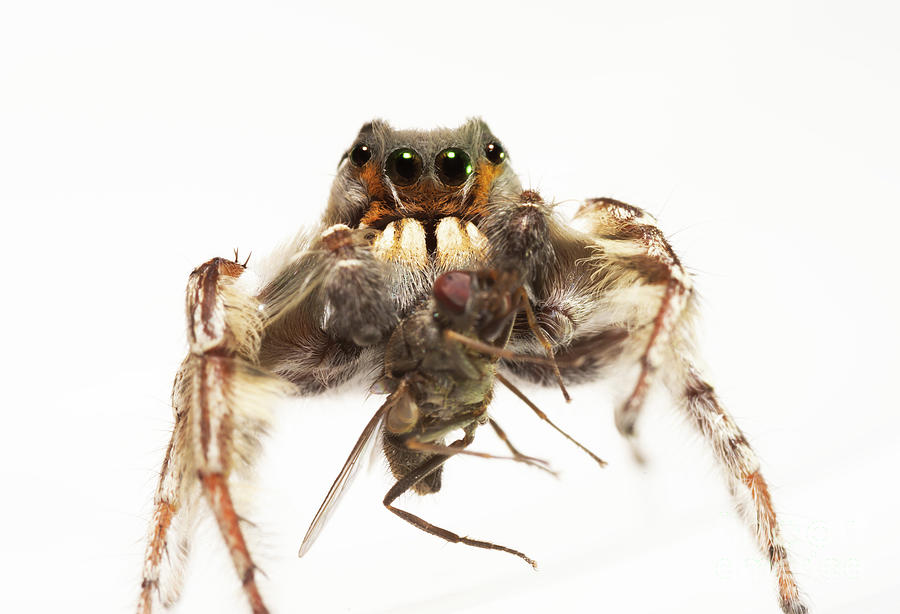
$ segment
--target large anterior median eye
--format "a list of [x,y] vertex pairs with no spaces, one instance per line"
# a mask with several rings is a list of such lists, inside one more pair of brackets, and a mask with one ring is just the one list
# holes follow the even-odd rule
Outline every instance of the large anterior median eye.
[[421,157],[415,150],[407,148],[402,148],[394,151],[389,155],[385,165],[385,172],[393,183],[400,186],[408,186],[419,180],[423,170],[423,163]]
[[473,171],[473,167],[470,158],[466,152],[459,148],[449,148],[440,152],[435,159],[435,167],[438,177],[443,184],[450,186],[457,186],[463,184]]

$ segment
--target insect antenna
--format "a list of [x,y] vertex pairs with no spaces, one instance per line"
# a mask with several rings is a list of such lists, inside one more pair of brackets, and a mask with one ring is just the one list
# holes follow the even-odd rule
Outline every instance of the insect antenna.
[[539,408],[520,390],[513,384],[499,373],[495,373],[495,377],[499,381],[517,396],[543,420],[549,424],[553,428],[590,456],[603,468],[607,463],[584,446],[552,422],[546,414]]

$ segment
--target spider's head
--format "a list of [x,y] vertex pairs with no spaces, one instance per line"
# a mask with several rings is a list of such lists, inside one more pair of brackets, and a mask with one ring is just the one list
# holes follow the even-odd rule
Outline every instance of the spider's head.
[[336,179],[333,186],[325,219],[327,224],[344,223],[351,227],[370,227],[382,229],[390,222],[401,218],[412,217],[428,222],[449,216],[478,221],[488,203],[499,196],[518,194],[521,190],[518,180],[509,165],[504,147],[481,119],[473,119],[456,129],[439,129],[430,131],[396,130],[382,120],[376,120],[364,125],[353,143],[341,159]]

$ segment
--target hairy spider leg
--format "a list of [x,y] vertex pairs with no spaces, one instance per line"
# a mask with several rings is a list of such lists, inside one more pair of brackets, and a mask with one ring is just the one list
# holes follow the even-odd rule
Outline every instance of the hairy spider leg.
[[802,602],[797,584],[791,570],[767,484],[760,471],[760,462],[745,436],[729,414],[723,408],[712,386],[704,380],[694,365],[685,361],[682,365],[682,379],[672,383],[673,392],[677,395],[682,408],[695,426],[710,444],[716,460],[723,469],[739,510],[753,531],[760,549],[766,555],[777,582],[781,607],[786,614],[807,614],[807,608]]
[[627,437],[633,437],[635,433],[635,424],[646,399],[653,376],[662,362],[661,354],[668,346],[669,338],[685,305],[686,291],[680,281],[673,279],[667,284],[661,305],[653,323],[652,333],[644,351],[640,358],[640,373],[632,391],[624,403],[616,407],[615,422],[620,433]]
[[[138,614],[151,614],[153,593],[159,590],[160,567],[164,555],[169,554],[167,538],[171,523],[178,510],[181,477],[173,460],[173,452],[184,436],[185,419],[181,417],[176,422],[164,459],[154,499],[154,509],[145,551],[140,594],[137,610]],[[175,564],[179,567],[183,566],[183,560],[186,555],[186,548],[180,548],[175,554],[180,560]],[[180,588],[176,585],[173,589],[174,596],[163,597],[164,602],[174,601]]]
[[[138,609],[139,614],[151,612],[153,588],[159,588],[161,562],[167,549],[172,522],[177,513],[182,519],[201,491],[216,519],[254,614],[267,613],[255,581],[255,569],[241,529],[228,484],[229,477],[248,468],[258,453],[261,439],[269,425],[269,406],[276,398],[294,391],[290,385],[259,368],[256,364],[263,321],[258,301],[238,281],[245,269],[237,262],[215,258],[197,268],[190,276],[186,296],[187,329],[190,352],[179,370],[172,393],[176,423],[164,462],[156,499],[156,508],[150,530]],[[179,569],[173,569],[174,586],[160,589],[163,605],[171,605],[178,597]],[[183,535],[173,565],[183,565],[187,549],[187,536]]]
[[199,476],[202,483],[205,496],[213,512],[220,530],[224,538],[234,566],[251,606],[253,614],[268,614],[268,610],[264,604],[256,583],[255,576],[256,567],[251,559],[229,491],[226,478],[222,473],[207,473],[200,471]]
[[576,214],[575,219],[584,225],[592,237],[592,260],[594,280],[614,299],[616,293],[633,287],[663,288],[661,298],[651,324],[651,331],[639,359],[639,374],[629,397],[615,409],[615,424],[622,435],[631,438],[635,433],[635,424],[645,401],[656,372],[664,361],[664,353],[670,347],[672,334],[676,328],[687,305],[691,289],[691,282],[674,251],[658,227],[654,218],[640,209],[609,198],[600,198],[587,200]]
[[[557,361],[567,378],[576,381],[590,381],[611,364],[638,364],[637,377],[628,397],[615,409],[615,422],[619,432],[627,438],[638,461],[643,459],[635,440],[635,425],[656,375],[661,374],[672,394],[713,449],[716,460],[725,469],[728,485],[776,576],[781,606],[786,614],[807,613],[789,565],[766,482],[759,471],[759,461],[741,431],[723,409],[713,391],[686,357],[691,356],[690,323],[694,302],[691,280],[653,218],[643,210],[609,198],[591,199],[582,204],[569,226],[558,223],[549,207],[532,197],[523,204],[506,205],[493,219],[516,221],[518,227],[529,227],[529,233],[515,242],[503,241],[501,223],[486,234],[495,247],[491,262],[525,272],[541,270],[524,279],[535,295],[535,309],[556,350]],[[545,385],[553,385],[554,371],[538,361],[504,356],[504,364],[518,374]],[[521,336],[513,341],[513,349],[536,354],[540,351]],[[548,264],[539,269],[528,255],[535,253]],[[537,248],[546,244],[554,246],[550,256]]]

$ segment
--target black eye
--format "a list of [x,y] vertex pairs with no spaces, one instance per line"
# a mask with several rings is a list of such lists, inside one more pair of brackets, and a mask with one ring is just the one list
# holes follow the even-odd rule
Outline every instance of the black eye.
[[449,148],[440,152],[435,159],[435,168],[438,176],[442,183],[449,186],[458,186],[465,182],[473,170],[470,158],[466,152],[459,148]]
[[498,165],[503,162],[506,156],[506,152],[500,144],[492,141],[485,146],[485,155],[489,161],[495,165]]
[[370,148],[364,144],[358,144],[350,151],[349,156],[350,161],[354,166],[361,167],[371,158],[372,153]]
[[395,185],[404,186],[410,185],[416,182],[422,174],[423,168],[423,163],[420,155],[414,150],[407,148],[402,148],[394,151],[389,155],[385,166],[385,170],[388,176]]

